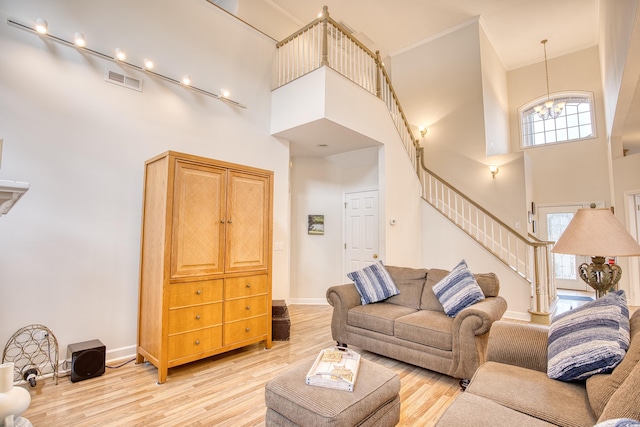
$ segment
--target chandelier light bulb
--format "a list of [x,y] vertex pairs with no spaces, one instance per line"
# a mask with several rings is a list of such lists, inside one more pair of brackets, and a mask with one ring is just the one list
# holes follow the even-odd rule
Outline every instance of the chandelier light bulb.
[[191,76],[189,75],[185,75],[182,79],[182,84],[187,85],[187,86],[191,84]]
[[148,70],[149,70],[153,69],[154,65],[153,61],[147,58],[144,58],[143,62],[144,64],[144,68]]
[[115,55],[117,60],[123,61],[126,59],[126,55],[122,49],[118,48],[116,48],[115,51]]
[[86,45],[86,41],[83,34],[79,32],[75,32],[74,35],[74,44],[79,47],[85,47]]
[[42,18],[38,18],[35,22],[36,24],[35,28],[38,33],[43,34],[47,34],[48,30],[48,24],[46,20]]

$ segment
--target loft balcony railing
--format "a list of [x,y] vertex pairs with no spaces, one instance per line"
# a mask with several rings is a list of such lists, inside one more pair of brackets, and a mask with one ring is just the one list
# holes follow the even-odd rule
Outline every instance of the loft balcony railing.
[[413,133],[378,52],[374,53],[355,38],[340,24],[331,18],[325,5],[320,17],[277,44],[277,55],[274,87],[278,88],[300,77],[324,66],[330,67],[376,96],[386,105],[401,140],[416,170],[422,185],[422,198],[490,252],[529,284],[531,289],[530,312],[534,321],[545,322],[548,318],[552,304],[556,297],[551,243],[540,241],[531,236],[528,240],[424,166],[424,157],[418,142]]
[[418,145],[386,71],[380,58],[379,52],[374,53],[354,37],[341,25],[330,17],[326,5],[320,17],[277,44],[276,77],[275,88],[279,87],[315,70],[323,66],[328,66],[376,96],[383,101],[388,109],[405,148],[417,172],[417,153]]

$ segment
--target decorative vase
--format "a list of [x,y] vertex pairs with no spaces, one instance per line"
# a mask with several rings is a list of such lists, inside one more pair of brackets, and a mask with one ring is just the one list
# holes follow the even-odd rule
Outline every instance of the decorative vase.
[[29,392],[23,388],[13,386],[14,364],[11,362],[0,364],[0,426],[9,427],[14,427],[14,420],[28,408],[31,398]]

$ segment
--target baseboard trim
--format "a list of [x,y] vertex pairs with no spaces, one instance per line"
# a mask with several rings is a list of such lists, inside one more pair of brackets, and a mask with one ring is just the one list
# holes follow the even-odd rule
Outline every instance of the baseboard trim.
[[292,298],[288,300],[288,304],[310,305],[328,305],[328,303],[326,299],[322,298]]
[[507,319],[518,320],[522,321],[529,322],[531,321],[531,317],[529,313],[516,312],[507,310],[504,314],[503,317]]

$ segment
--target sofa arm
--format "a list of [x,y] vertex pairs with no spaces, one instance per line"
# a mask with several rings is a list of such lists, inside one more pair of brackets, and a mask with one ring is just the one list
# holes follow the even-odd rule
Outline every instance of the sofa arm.
[[347,335],[346,331],[347,317],[348,310],[356,306],[361,305],[360,295],[357,290],[354,284],[346,284],[344,285],[334,286],[329,288],[326,293],[326,297],[329,304],[333,306],[333,311],[331,325],[332,337],[339,343],[347,343]]
[[548,327],[541,325],[520,323],[505,321],[497,321],[492,327],[489,338],[487,356],[487,360],[518,366],[543,372],[547,372],[547,359]]
[[454,333],[465,335],[471,334],[476,336],[488,333],[493,323],[501,319],[507,308],[507,304],[504,298],[498,296],[484,299],[466,308],[459,312],[454,321]]
[[486,298],[459,312],[452,325],[452,363],[449,375],[457,378],[470,379],[480,365],[485,361],[489,331],[493,323],[501,318],[507,308],[507,304],[503,297],[498,296]]

